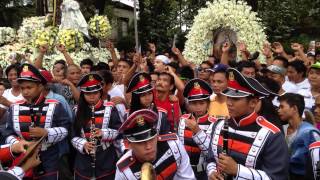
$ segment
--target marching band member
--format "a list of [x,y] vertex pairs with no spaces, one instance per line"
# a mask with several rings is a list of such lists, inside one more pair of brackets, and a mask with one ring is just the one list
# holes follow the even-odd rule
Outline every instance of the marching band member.
[[151,110],[144,109],[133,112],[122,125],[119,130],[129,142],[129,150],[120,159],[117,163],[116,177],[115,177],[116,180],[127,179],[133,180],[138,179],[145,173],[140,171],[144,163],[150,163],[154,171],[153,175],[158,179],[169,179],[180,180],[195,179],[195,177],[190,164],[189,158],[185,150],[175,134],[158,135],[156,127],[158,118],[156,113]]
[[46,99],[43,94],[44,86],[47,82],[47,81],[42,75],[37,68],[29,64],[22,64],[22,70],[18,79],[22,92],[22,94],[25,100],[16,103],[10,107],[7,122],[7,127],[4,133],[6,139],[6,143],[11,145],[17,143],[23,139],[27,141],[36,140],[44,136],[47,136],[41,146],[40,155],[41,164],[33,170],[33,175],[34,178],[49,180],[58,180],[58,169],[59,153],[58,143],[64,139],[67,135],[69,126],[71,121],[67,118],[69,117],[66,111],[58,101],[53,99]]
[[91,178],[103,180],[104,179],[114,179],[115,169],[115,164],[118,159],[118,155],[116,151],[116,147],[113,143],[118,135],[117,129],[120,127],[121,123],[118,113],[112,102],[102,101],[102,78],[100,75],[93,73],[89,73],[82,78],[78,84],[81,91],[80,98],[76,112],[72,142],[73,146],[76,148],[77,152],[75,160],[75,166],[74,175],[76,180],[85,179],[91,179]]
[[201,150],[192,138],[195,133],[201,129],[205,132],[210,133],[211,130],[210,125],[215,122],[215,118],[209,116],[208,111],[210,100],[210,95],[212,94],[212,90],[209,85],[203,80],[195,78],[191,80],[186,84],[183,96],[188,99],[187,108],[190,114],[185,114],[181,116],[178,128],[178,135],[180,140],[184,146],[189,156],[191,165],[193,169],[195,175],[198,180],[203,179],[207,179],[206,170],[206,162],[205,155],[201,151]]
[[213,125],[212,132],[210,138],[203,130],[199,130],[193,139],[203,151],[208,153],[209,163],[207,167],[207,171],[209,178],[214,180],[219,179],[266,179],[264,180],[275,179],[280,180],[288,178],[288,151],[284,137],[279,128],[257,114],[254,110],[257,104],[259,96],[267,96],[270,94],[259,82],[252,78],[243,77],[240,72],[232,68],[228,68],[228,89],[222,93],[227,96],[227,104],[230,115],[230,119],[226,120],[217,120]]
[[[129,83],[127,90],[127,93],[131,92],[132,94],[131,105],[129,110],[129,114],[131,114],[136,111],[142,109],[148,109],[152,110],[156,113],[158,114],[157,129],[160,135],[161,134],[165,134],[169,132],[170,130],[170,125],[167,119],[167,110],[164,109],[156,106],[154,102],[154,99],[153,88],[151,85],[151,76],[146,73],[138,73],[134,75]],[[128,118],[128,113],[127,116]]]

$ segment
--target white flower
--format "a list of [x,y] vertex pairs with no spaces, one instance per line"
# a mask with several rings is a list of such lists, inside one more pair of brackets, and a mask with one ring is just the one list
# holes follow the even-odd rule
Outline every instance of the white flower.
[[245,2],[232,0],[218,0],[206,3],[207,7],[200,9],[198,15],[195,17],[193,26],[187,36],[187,41],[185,45],[185,48],[183,53],[188,60],[196,64],[199,64],[203,61],[207,59],[209,50],[205,44],[212,40],[212,30],[218,29],[220,27],[227,27],[233,30],[237,33],[238,39],[239,41],[243,41],[246,44],[249,51],[252,52],[256,51],[261,52],[263,44],[266,40],[266,36],[264,32],[264,28],[261,23],[261,19],[257,17],[257,13],[251,11],[251,7],[246,4]]
[[3,44],[5,44],[10,43],[14,41],[16,37],[16,32],[13,28],[7,27],[0,27],[0,45]]

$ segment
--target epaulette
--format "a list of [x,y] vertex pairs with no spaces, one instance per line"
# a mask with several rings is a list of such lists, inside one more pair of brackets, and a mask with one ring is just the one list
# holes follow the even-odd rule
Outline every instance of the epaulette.
[[280,132],[280,129],[270,122],[265,119],[261,116],[257,117],[256,121],[259,126],[260,124],[260,126],[268,129],[274,133],[276,133]]
[[117,168],[118,167],[120,171],[123,171],[135,162],[135,159],[131,156],[128,157],[122,161],[117,164]]
[[161,112],[167,113],[168,111],[160,107],[157,107],[157,109],[160,113]]
[[54,99],[46,99],[45,101],[45,105],[46,104],[54,103],[57,104],[60,102],[58,100]]
[[179,118],[184,119],[189,119],[191,114],[184,114]]
[[114,107],[114,103],[110,101],[105,101],[103,105],[106,106],[110,106]]
[[217,121],[217,118],[213,117],[214,116],[209,116],[208,119],[208,121],[213,123]]
[[17,101],[13,104],[20,104],[18,105],[23,104],[27,101],[25,100],[20,100],[18,101]]
[[312,143],[309,145],[309,150],[316,148],[320,148],[320,141],[316,141]]
[[171,133],[169,134],[159,135],[158,137],[158,141],[166,141],[173,140],[177,140],[177,135],[175,133]]

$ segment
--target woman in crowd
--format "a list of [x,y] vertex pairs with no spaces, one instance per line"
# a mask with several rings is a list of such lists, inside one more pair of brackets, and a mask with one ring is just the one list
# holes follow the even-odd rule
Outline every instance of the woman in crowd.
[[72,141],[73,146],[75,147],[77,151],[74,168],[74,175],[76,180],[94,178],[103,180],[106,179],[114,179],[115,168],[115,164],[118,159],[118,155],[114,144],[113,143],[118,135],[117,129],[120,127],[121,123],[118,113],[112,102],[104,102],[102,99],[102,78],[99,74],[89,73],[81,79],[78,85],[80,88],[81,92],[78,105],[76,112],[73,136]]
[[156,106],[154,102],[153,88],[151,84],[151,76],[146,73],[137,73],[137,74],[133,76],[128,86],[127,93],[131,92],[132,94],[131,105],[129,110],[129,114],[131,114],[136,111],[142,109],[151,109],[155,112],[158,113],[158,120],[157,129],[160,134],[165,134],[169,132],[170,130],[170,126],[166,115],[168,112],[164,109]]

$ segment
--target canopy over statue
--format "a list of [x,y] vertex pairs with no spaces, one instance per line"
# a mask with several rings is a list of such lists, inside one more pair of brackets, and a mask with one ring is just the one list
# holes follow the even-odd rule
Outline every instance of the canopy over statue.
[[88,29],[88,25],[83,15],[80,10],[80,6],[78,2],[74,0],[64,0],[62,4],[61,5],[61,14],[62,14],[61,18],[61,22],[60,29],[76,29],[83,33],[85,36],[89,37]]

